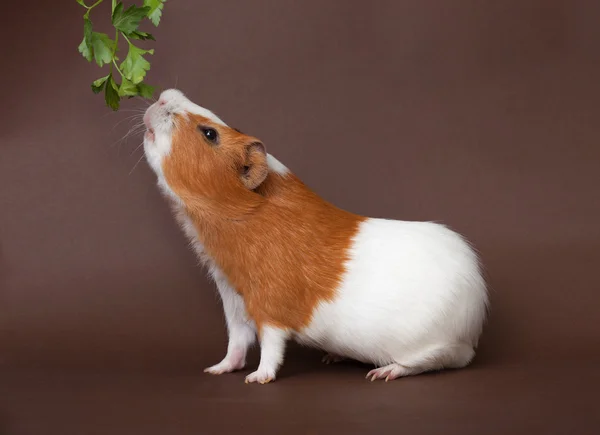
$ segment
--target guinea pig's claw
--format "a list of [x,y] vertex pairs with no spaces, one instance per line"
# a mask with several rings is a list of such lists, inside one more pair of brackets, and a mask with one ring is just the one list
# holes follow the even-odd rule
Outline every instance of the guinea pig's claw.
[[267,384],[274,381],[275,377],[269,374],[264,374],[257,371],[246,376],[245,381],[246,384],[252,383]]
[[395,379],[399,377],[407,375],[406,368],[398,364],[394,363],[386,366],[374,369],[369,372],[366,377],[372,382],[378,379],[383,379],[387,382]]

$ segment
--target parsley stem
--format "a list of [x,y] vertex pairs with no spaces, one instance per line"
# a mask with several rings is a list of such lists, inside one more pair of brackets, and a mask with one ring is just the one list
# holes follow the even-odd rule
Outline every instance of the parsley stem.
[[111,71],[112,72],[113,63],[114,65],[122,77],[124,73],[122,73],[117,65],[116,60],[116,54],[118,50],[118,43],[119,35],[120,31],[116,30],[114,44],[114,49],[112,54],[112,58]]
[[113,59],[116,55],[117,50],[118,52],[118,45],[119,33],[120,33],[117,29],[115,33],[115,37],[114,44],[115,42],[114,48],[115,46],[113,53]]
[[125,34],[121,32],[123,36],[126,40],[128,43],[129,44],[131,45],[131,43],[129,39]]
[[124,77],[124,75],[118,66],[115,59],[113,58],[112,62],[114,65],[114,66],[121,76]]
[[89,6],[85,6],[88,10],[89,11],[95,7],[97,6],[105,0],[97,0],[94,4],[88,7]]

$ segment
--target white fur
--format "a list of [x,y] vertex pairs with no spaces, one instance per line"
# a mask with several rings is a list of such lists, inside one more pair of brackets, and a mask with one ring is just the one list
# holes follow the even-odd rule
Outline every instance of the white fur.
[[180,91],[175,89],[169,89],[162,92],[159,98],[158,103],[164,102],[165,109],[173,113],[184,114],[192,114],[199,115],[210,120],[215,123],[223,126],[227,126],[227,124],[211,111],[192,102]]
[[285,344],[290,335],[288,331],[267,325],[262,327],[261,348],[261,353],[259,366],[257,370],[246,377],[246,383],[257,382],[263,384],[275,380],[276,374],[284,359]]
[[351,257],[346,265],[347,271],[333,301],[321,303],[315,312],[309,326],[295,335],[299,342],[319,347],[331,353],[382,366],[397,364],[406,368],[404,375],[448,367],[463,367],[471,361],[481,332],[487,309],[488,297],[476,254],[461,236],[442,225],[426,222],[412,222],[378,219],[369,219],[362,223],[351,249]]
[[243,299],[229,284],[226,278],[214,264],[211,268],[218,290],[222,300],[225,314],[229,340],[226,355],[222,361],[214,366],[204,370],[213,374],[220,374],[244,368],[246,364],[246,357],[248,349],[254,344],[256,337],[256,327],[254,322],[248,317]]
[[[375,364],[380,367],[368,373],[368,377],[390,379],[436,369],[464,367],[473,358],[487,310],[488,296],[475,252],[461,236],[442,225],[425,222],[412,222],[377,219],[369,219],[362,223],[352,245],[344,276],[333,301],[321,303],[314,312],[309,326],[300,331],[288,331],[266,326],[261,335],[261,360],[258,370],[247,377],[245,381],[264,383],[274,379],[278,368],[283,360],[286,340],[292,336],[301,343],[316,346],[338,356]],[[154,135],[145,135],[144,146],[147,160],[157,174],[159,186],[172,201],[176,217],[199,257],[207,266],[216,283],[223,302],[229,336],[227,354],[221,362],[205,370],[211,373],[219,374],[239,369],[245,365],[246,353],[255,340],[256,326],[248,316],[243,299],[228,282],[227,278],[206,253],[191,220],[187,217],[180,201],[165,181],[162,171],[162,159],[170,152],[173,123],[171,113],[196,113],[209,118],[216,123],[226,125],[211,112],[192,103],[177,90],[167,90],[148,110],[144,119],[149,129],[153,129]],[[281,175],[289,174],[289,170],[273,156],[268,155],[268,164],[271,172]]]
[[269,154],[267,154],[267,163],[271,172],[274,172],[280,175],[285,175],[289,173],[289,169],[278,160],[276,158]]

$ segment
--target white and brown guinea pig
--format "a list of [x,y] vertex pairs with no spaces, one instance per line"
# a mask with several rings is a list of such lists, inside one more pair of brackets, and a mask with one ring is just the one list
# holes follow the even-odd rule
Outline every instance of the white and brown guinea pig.
[[223,302],[229,338],[227,352],[223,360],[205,371],[216,375],[245,368],[247,351],[258,335],[261,351],[258,369],[246,377],[246,382],[267,383],[274,380],[284,358],[286,341],[291,339],[326,351],[325,363],[348,358],[376,365],[367,375],[368,379],[392,379],[438,369],[464,367],[472,361],[487,311],[488,296],[476,253],[460,235],[440,224],[368,218],[342,210],[325,201],[308,188],[281,163],[266,151],[261,141],[230,127],[210,111],[193,103],[176,89],[163,91],[158,101],[149,107],[144,117],[147,128],[144,140],[145,156],[157,176],[160,188],[171,201],[177,219],[214,278]]

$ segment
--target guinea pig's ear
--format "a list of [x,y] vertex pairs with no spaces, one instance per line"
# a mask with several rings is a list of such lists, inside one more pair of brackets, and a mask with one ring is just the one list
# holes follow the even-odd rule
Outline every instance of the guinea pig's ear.
[[262,142],[255,140],[245,146],[245,159],[241,171],[241,178],[244,184],[248,189],[253,190],[257,188],[266,178],[268,174],[268,167],[265,147]]

